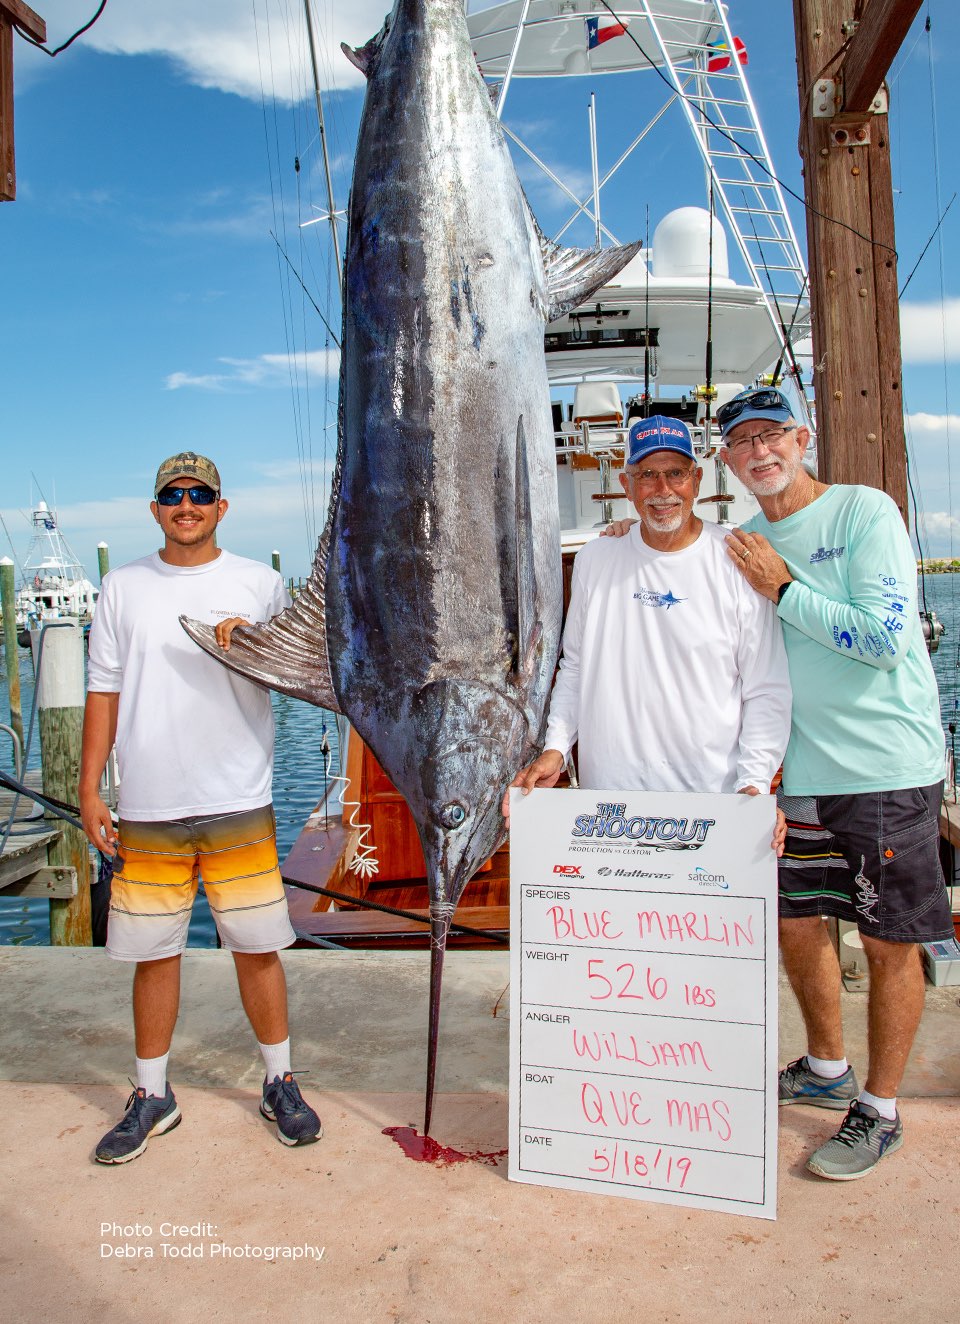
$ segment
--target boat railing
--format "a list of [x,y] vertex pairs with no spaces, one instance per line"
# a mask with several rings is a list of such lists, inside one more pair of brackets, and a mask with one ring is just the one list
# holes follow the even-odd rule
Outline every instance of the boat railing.
[[23,750],[22,739],[18,731],[12,727],[4,723],[0,723],[0,731],[6,732],[11,738],[13,747],[14,763],[14,775],[18,781],[22,781],[23,761]]

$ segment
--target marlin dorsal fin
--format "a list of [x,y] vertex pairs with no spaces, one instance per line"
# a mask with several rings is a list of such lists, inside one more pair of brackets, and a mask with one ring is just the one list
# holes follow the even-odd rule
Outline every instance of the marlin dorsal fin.
[[341,51],[353,65],[362,72],[367,79],[372,77],[381,49],[390,29],[390,16],[388,15],[381,30],[361,47],[353,48],[346,43],[341,43]]
[[571,311],[611,280],[642,250],[643,241],[601,249],[582,249],[566,247],[547,238],[542,231],[527,202],[528,215],[541,252],[546,276],[548,303],[546,319],[551,322]]

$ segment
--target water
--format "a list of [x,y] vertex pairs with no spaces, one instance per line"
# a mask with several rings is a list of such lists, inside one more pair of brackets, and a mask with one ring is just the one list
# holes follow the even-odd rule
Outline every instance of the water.
[[[332,749],[331,772],[338,772],[337,730],[331,716],[310,705],[272,693],[277,733],[274,779],[274,798],[280,859],[285,856],[323,792],[323,761],[321,746],[324,723]],[[960,574],[927,575],[926,598],[928,607],[935,611],[947,629],[932,660],[940,691],[941,718],[950,743],[949,725],[954,722],[960,732]],[[45,944],[49,942],[49,903],[44,900],[0,900],[0,945]],[[201,892],[193,914],[188,941],[190,946],[211,947],[216,945],[215,927]],[[32,665],[28,653],[21,651],[20,666],[23,710],[26,723],[33,695]],[[14,770],[9,739],[0,731],[0,768]],[[39,768],[39,740],[36,736],[27,766]],[[0,699],[0,721],[7,715],[6,703]],[[6,696],[6,679],[1,660],[2,694]]]
[[[276,744],[273,791],[279,856],[282,860],[292,846],[305,821],[324,794],[324,760],[321,749],[324,724],[331,749],[331,775],[338,772],[338,745],[335,721],[329,713],[297,700],[271,693],[276,725]],[[49,902],[45,900],[0,899],[0,945],[44,945],[49,943]],[[191,921],[188,942],[190,947],[216,947],[216,929],[201,890]],[[25,728],[28,722],[33,695],[33,671],[29,653],[20,649],[21,694]],[[11,742],[7,735],[0,731],[0,768],[14,772]],[[8,719],[6,676],[0,656],[0,722]],[[36,733],[27,763],[28,768],[39,768],[39,737]]]

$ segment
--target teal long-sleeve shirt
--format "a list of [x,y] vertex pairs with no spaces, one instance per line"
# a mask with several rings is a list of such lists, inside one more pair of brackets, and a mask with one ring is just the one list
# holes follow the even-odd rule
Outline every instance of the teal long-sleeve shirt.
[[944,770],[944,743],[937,687],[918,616],[916,565],[912,548],[897,507],[886,494],[866,486],[834,485],[804,509],[775,523],[758,514],[744,527],[767,538],[786,563],[795,582],[786,591],[777,610],[783,626],[793,694],[792,728],[783,768],[783,789],[789,795],[846,794],[924,786],[941,780]]

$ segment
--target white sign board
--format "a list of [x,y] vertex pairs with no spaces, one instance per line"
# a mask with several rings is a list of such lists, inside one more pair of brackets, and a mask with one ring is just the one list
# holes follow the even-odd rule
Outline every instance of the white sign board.
[[514,1180],[773,1218],[776,1214],[777,937],[776,860],[771,846],[776,806],[771,796],[553,790],[511,794],[511,1051],[509,1176]]

